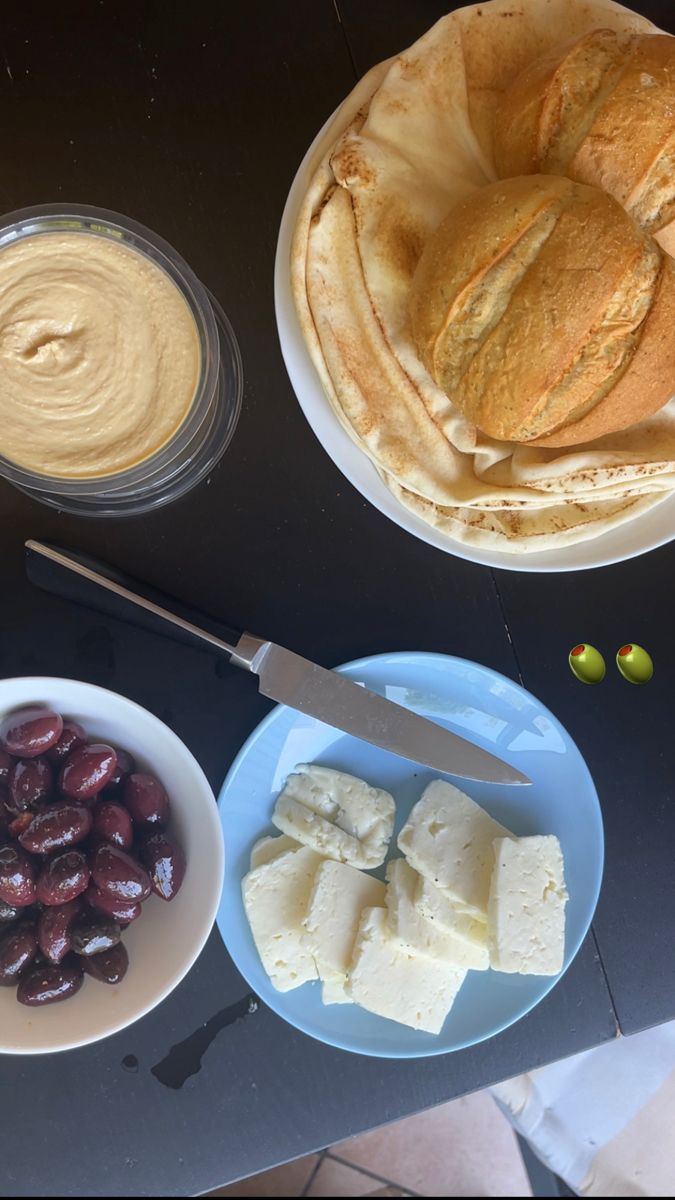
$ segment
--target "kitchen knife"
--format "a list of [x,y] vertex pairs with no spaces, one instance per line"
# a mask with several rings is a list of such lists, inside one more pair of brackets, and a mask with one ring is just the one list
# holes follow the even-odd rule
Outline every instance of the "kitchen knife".
[[26,543],[26,568],[29,579],[39,587],[117,619],[194,646],[207,646],[230,659],[231,664],[259,675],[259,690],[263,695],[382,748],[445,773],[472,780],[505,784],[530,784],[527,777],[492,754],[430,720],[416,714],[337,673],[313,663],[279,645],[253,635],[228,629],[87,556],[29,539]]

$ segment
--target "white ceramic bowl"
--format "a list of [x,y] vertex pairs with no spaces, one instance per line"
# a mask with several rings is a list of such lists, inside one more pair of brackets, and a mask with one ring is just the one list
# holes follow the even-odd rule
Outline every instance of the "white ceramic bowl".
[[156,773],[168,791],[172,807],[171,829],[185,850],[187,866],[184,882],[176,898],[168,904],[152,894],[144,904],[142,916],[125,931],[123,939],[129,953],[129,970],[121,984],[111,987],[87,977],[79,993],[71,999],[41,1008],[28,1008],[17,1002],[14,988],[0,988],[0,1053],[37,1054],[84,1046],[125,1028],[160,1003],[184,977],[200,953],[213,926],[222,889],[224,865],[223,838],[215,799],[204,773],[190,751],[166,725],[137,704],[117,694],[83,682],[47,677],[27,677],[0,680],[0,715],[31,702],[41,702],[84,725],[89,734],[129,750],[141,766]]

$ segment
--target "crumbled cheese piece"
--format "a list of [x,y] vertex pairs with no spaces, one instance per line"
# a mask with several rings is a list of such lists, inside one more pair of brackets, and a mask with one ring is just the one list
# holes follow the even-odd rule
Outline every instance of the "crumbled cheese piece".
[[395,808],[393,797],[385,791],[371,787],[363,781],[345,773],[312,764],[300,764],[289,778],[277,801],[272,818],[274,824],[284,833],[322,855],[358,868],[369,869],[381,865],[385,859],[393,831]]

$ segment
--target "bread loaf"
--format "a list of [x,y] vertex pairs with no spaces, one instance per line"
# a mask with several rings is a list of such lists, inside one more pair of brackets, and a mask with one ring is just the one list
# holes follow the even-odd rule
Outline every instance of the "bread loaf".
[[559,176],[535,175],[500,181],[479,190],[454,207],[427,243],[414,276],[409,304],[416,350],[435,381],[470,421],[494,439],[552,446],[575,445],[627,427],[654,413],[675,394],[675,265],[608,194]]
[[502,178],[537,172],[567,175],[574,180],[603,188],[615,197],[647,232],[654,234],[665,248],[675,255],[675,38],[665,35],[626,35],[607,29],[596,29],[532,62],[507,89],[496,115],[494,147],[497,170]]

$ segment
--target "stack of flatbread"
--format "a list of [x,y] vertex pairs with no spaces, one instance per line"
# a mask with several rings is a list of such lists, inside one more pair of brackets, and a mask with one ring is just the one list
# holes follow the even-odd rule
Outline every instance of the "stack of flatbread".
[[291,264],[294,298],[307,345],[334,412],[401,504],[457,541],[498,551],[545,551],[591,538],[643,514],[675,492],[675,400],[649,419],[626,430],[571,449],[543,449],[490,440],[463,417],[421,364],[413,342],[408,309],[411,280],[425,242],[456,201],[496,178],[492,152],[493,117],[503,89],[536,56],[597,26],[630,32],[658,32],[650,22],[609,0],[491,0],[448,14],[405,53],[372,69],[343,104],[317,153],[317,165],[296,225]]

